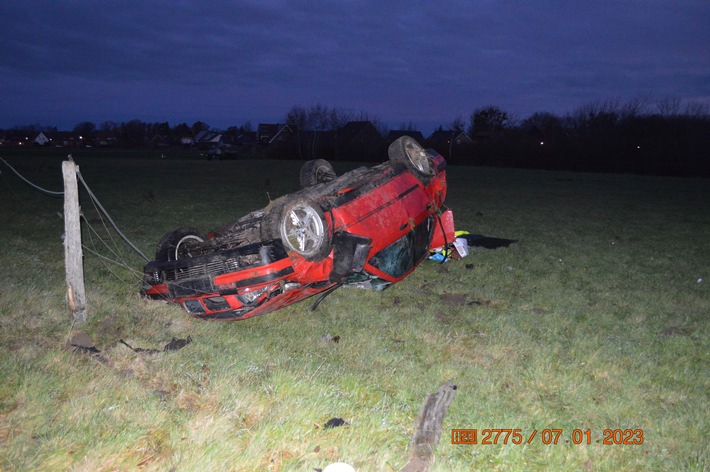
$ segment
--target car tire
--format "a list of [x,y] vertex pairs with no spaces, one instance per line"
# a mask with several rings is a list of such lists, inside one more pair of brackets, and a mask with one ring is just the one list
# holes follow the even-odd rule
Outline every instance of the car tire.
[[207,238],[195,228],[180,228],[163,236],[157,246],[155,260],[160,262],[169,261],[174,261],[194,256],[191,250],[195,244],[204,242]]
[[394,167],[404,166],[408,169],[423,183],[428,183],[435,174],[434,166],[428,152],[413,138],[409,136],[402,136],[392,143],[388,149],[388,154],[390,162]]
[[299,178],[300,188],[306,188],[321,183],[332,181],[336,178],[336,174],[331,164],[324,159],[308,160],[301,168]]
[[262,222],[261,233],[264,240],[280,239],[285,248],[289,252],[295,252],[310,261],[319,261],[326,257],[330,252],[332,248],[331,238],[326,220],[321,208],[310,199],[303,197],[299,197],[290,200],[276,201],[266,209]]

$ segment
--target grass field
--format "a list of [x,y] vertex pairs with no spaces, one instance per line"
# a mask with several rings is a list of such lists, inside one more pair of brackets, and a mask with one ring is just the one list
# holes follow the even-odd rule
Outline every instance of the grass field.
[[[343,460],[361,471],[400,470],[406,463],[415,420],[425,398],[449,379],[457,385],[457,394],[446,416],[431,470],[709,470],[710,341],[707,322],[710,311],[710,181],[700,180],[458,167],[449,167],[449,205],[454,211],[458,229],[519,241],[498,250],[473,249],[468,258],[443,265],[426,261],[408,279],[380,293],[340,288],[311,312],[309,301],[247,321],[217,323],[192,320],[179,307],[142,300],[137,293],[143,261],[106,229],[88,199],[81,204],[88,222],[84,232],[89,323],[74,328],[64,296],[62,200],[33,191],[0,163],[0,261],[3,271],[0,289],[0,470],[312,470]],[[127,236],[149,256],[162,234],[182,225],[208,229],[226,223],[295,188],[299,162],[161,160],[152,155],[95,157],[74,154],[85,180]],[[54,190],[61,190],[60,157],[4,156],[31,181]],[[451,429],[477,429],[480,443],[486,429],[520,429],[524,444],[451,445]],[[118,342],[122,338],[133,346],[160,349],[174,337],[193,339],[182,351],[139,355]],[[89,335],[101,353],[97,357],[67,349],[67,341],[79,332]],[[612,443],[628,429],[639,444],[603,444],[606,429]],[[349,425],[326,430],[323,425],[336,416]],[[338,343],[320,340],[324,333],[341,337]],[[556,444],[550,443],[552,430],[562,430]],[[356,164],[335,163],[341,173]]]

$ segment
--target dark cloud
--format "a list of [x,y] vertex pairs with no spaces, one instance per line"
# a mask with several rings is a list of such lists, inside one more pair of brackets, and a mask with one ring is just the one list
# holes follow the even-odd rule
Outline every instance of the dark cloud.
[[314,2],[310,1],[176,2],[9,1],[0,18],[0,128],[33,122],[67,127],[84,120],[204,121],[216,126],[281,119],[291,106],[320,103],[369,113],[394,126],[410,121],[429,125],[446,124],[459,115],[466,117],[477,107],[493,103],[523,118],[534,111],[568,112],[593,100],[676,97],[710,105],[710,4],[704,1],[602,2],[494,2],[490,1],[408,2],[404,6],[378,1]]

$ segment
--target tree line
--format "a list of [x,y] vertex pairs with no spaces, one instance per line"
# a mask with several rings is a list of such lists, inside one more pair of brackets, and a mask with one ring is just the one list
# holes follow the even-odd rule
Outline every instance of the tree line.
[[[590,102],[564,115],[537,111],[523,120],[492,104],[475,109],[466,120],[460,116],[440,126],[430,136],[423,136],[424,145],[432,147],[444,155],[451,164],[532,168],[563,170],[710,177],[710,116],[707,105],[684,104],[678,99],[664,99],[652,106],[645,100],[620,101],[616,100]],[[176,146],[185,145],[183,138],[194,137],[205,131],[221,134],[223,145],[250,149],[253,156],[299,159],[325,158],[379,161],[385,159],[388,142],[399,134],[418,132],[413,124],[402,124],[398,130],[391,130],[377,118],[368,114],[320,105],[310,107],[294,106],[283,117],[282,123],[288,126],[289,133],[269,145],[259,141],[251,122],[216,130],[201,120],[190,125],[183,123],[172,126],[167,122],[146,123],[138,119],[120,123],[107,121],[97,126],[90,122],[79,122],[71,131],[86,143],[109,139],[115,147]],[[5,135],[13,133],[33,134],[58,132],[57,128],[30,125],[3,131]],[[369,133],[354,129],[353,123],[368,124]]]
[[[518,122],[511,120],[505,112],[495,107],[486,107],[473,113],[470,132],[474,138],[467,152],[462,153],[461,160],[470,159],[474,164],[580,171],[710,177],[710,117],[707,106],[692,104],[682,106],[680,100],[668,99],[660,102],[652,109],[644,100],[595,102],[587,104],[564,116],[540,112]],[[452,158],[458,164],[461,159]]]

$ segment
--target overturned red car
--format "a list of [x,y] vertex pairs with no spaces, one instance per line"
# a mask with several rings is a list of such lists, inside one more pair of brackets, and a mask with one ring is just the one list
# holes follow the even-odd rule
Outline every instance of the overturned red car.
[[146,297],[179,303],[192,316],[203,319],[243,319],[273,311],[317,294],[322,294],[320,299],[342,284],[380,290],[405,278],[427,255],[430,249],[446,245],[454,240],[453,213],[444,206],[447,188],[445,159],[433,150],[424,150],[414,138],[404,136],[389,146],[389,161],[369,168],[361,167],[337,177],[329,162],[320,159],[306,162],[301,169],[300,180],[302,189],[274,200],[266,208],[249,213],[232,224],[204,234],[192,228],[182,228],[166,234],[157,245],[155,260],[145,265],[142,293]]

